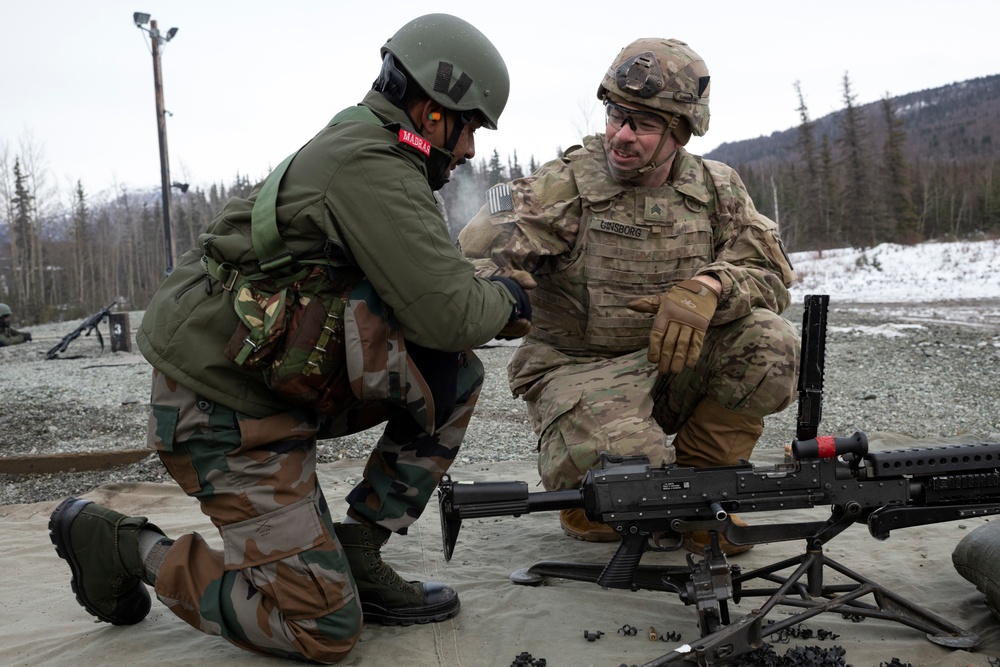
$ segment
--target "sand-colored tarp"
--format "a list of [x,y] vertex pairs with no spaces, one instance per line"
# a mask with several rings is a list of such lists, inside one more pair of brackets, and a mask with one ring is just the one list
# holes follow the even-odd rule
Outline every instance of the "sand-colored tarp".
[[[696,611],[668,592],[604,590],[595,584],[558,579],[539,587],[517,586],[507,578],[511,572],[540,560],[607,561],[615,545],[582,543],[562,535],[555,511],[513,518],[468,520],[464,523],[452,562],[443,559],[437,506],[434,502],[406,537],[394,536],[382,553],[405,577],[443,581],[457,588],[462,601],[462,612],[449,622],[405,628],[366,627],[357,647],[342,664],[471,667],[507,667],[522,651],[546,660],[549,667],[617,666],[644,663],[699,638]],[[57,502],[0,507],[0,625],[0,664],[65,667],[83,665],[287,665],[291,662],[247,653],[190,628],[155,601],[149,617],[133,627],[116,627],[96,621],[77,604],[69,585],[69,568],[55,553],[47,533],[47,521]],[[801,627],[837,633],[837,639],[791,639],[791,644],[774,644],[779,654],[794,645],[844,646],[847,664],[876,667],[895,658],[916,666],[983,666],[1000,654],[1000,625],[984,605],[984,596],[954,571],[950,556],[957,542],[985,518],[896,531],[885,543],[874,540],[863,525],[853,526],[827,544],[826,555],[978,636],[984,641],[977,652],[944,648],[928,641],[920,631],[876,618],[857,623],[830,612],[805,621]],[[195,503],[172,484],[135,484],[104,487],[84,496],[124,512],[147,516],[171,536],[196,530],[218,545],[218,537]],[[539,475],[530,462],[453,466],[452,475],[457,481],[526,480],[534,489]],[[319,477],[336,515],[344,506],[342,499],[362,471],[361,461],[343,461],[319,466]],[[745,571],[802,553],[803,543],[764,544],[731,560]],[[682,565],[685,551],[649,554],[642,563]],[[729,607],[734,620],[761,605],[762,598],[748,598]],[[790,519],[825,518],[823,510],[797,510],[778,515]],[[651,642],[648,637],[651,625],[657,633],[680,632],[680,642]],[[779,606],[768,618],[784,619],[795,609]],[[618,633],[625,624],[640,628],[635,637]],[[598,641],[586,641],[584,632],[604,631]],[[768,516],[743,515],[749,521],[772,519]]]

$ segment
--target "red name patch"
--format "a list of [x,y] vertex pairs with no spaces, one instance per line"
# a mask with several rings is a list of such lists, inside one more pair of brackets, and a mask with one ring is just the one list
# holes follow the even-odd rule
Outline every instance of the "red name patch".
[[424,155],[429,157],[431,150],[431,144],[424,138],[408,130],[401,128],[399,131],[398,137],[400,142],[415,148],[424,154]]

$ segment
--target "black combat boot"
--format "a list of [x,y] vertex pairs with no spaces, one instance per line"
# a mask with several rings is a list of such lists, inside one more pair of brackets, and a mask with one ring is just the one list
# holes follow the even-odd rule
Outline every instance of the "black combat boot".
[[383,625],[398,625],[403,626],[443,621],[456,615],[461,604],[455,590],[442,584],[431,582],[405,581],[381,558],[380,549],[391,534],[390,530],[374,524],[363,523],[359,524],[335,524],[335,533],[345,552],[358,590],[365,622]]
[[150,595],[142,581],[143,565],[139,552],[139,533],[143,528],[161,532],[144,517],[130,517],[85,500],[69,497],[52,512],[49,523],[50,538],[59,556],[68,562],[72,573],[71,586],[80,604],[90,613],[103,621],[118,625],[128,625],[138,623],[147,615],[151,607]]

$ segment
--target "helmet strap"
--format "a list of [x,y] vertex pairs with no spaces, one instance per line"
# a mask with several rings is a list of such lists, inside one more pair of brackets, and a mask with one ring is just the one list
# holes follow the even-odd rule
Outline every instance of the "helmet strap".
[[429,180],[432,190],[439,190],[449,179],[449,171],[454,155],[454,150],[464,128],[471,121],[471,117],[464,113],[461,113],[449,135],[448,128],[448,120],[449,114],[443,114],[443,121],[445,125],[445,133],[448,138],[443,148],[432,147],[432,153],[427,162],[429,174]]
[[673,113],[666,129],[663,133],[657,146],[652,155],[652,157],[646,165],[637,170],[637,175],[643,175],[660,167],[671,159],[677,152],[676,148],[657,163],[656,158],[663,147],[668,137],[672,135],[674,129],[679,122],[680,117]]

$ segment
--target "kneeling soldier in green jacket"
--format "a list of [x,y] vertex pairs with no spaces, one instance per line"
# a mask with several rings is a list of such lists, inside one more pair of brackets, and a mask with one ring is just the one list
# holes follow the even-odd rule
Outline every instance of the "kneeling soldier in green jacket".
[[[382,46],[382,71],[360,105],[345,109],[244,199],[231,199],[153,298],[136,337],[141,352],[154,367],[149,443],[183,491],[196,499],[222,535],[223,550],[211,548],[197,532],[170,539],[144,517],[128,517],[85,500],[69,498],[54,511],[49,526],[58,554],[69,562],[76,599],[92,614],[115,625],[141,622],[151,608],[147,584],[168,608],[189,624],[250,651],[322,663],[341,661],[359,639],[363,622],[396,625],[442,621],[459,613],[457,592],[442,583],[406,581],[381,559],[380,549],[392,533],[403,534],[420,515],[458,451],[478,397],[484,370],[471,349],[497,336],[518,337],[530,326],[529,276],[512,272],[481,279],[453,244],[434,196],[456,166],[474,157],[474,132],[482,126],[494,130],[509,94],[509,77],[500,53],[478,29],[453,16],[432,13],[407,23]],[[359,484],[348,494],[346,517],[336,522],[316,478],[316,439],[346,435],[385,423]]]

